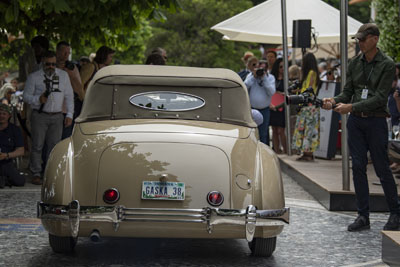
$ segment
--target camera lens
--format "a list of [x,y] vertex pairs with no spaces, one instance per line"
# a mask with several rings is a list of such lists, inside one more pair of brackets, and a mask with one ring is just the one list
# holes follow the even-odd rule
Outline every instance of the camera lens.
[[264,75],[264,69],[260,68],[256,70],[256,76],[260,77]]
[[302,95],[288,95],[290,96],[286,96],[286,103],[290,105],[292,105],[301,104],[305,102],[305,97]]

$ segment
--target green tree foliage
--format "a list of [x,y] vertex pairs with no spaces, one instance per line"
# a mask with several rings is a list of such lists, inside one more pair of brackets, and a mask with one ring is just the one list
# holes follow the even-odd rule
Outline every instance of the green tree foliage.
[[389,56],[393,58],[396,62],[400,62],[400,25],[399,4],[398,0],[374,0],[373,3],[376,9],[376,22],[379,27],[381,35],[380,36],[379,47]]
[[[353,5],[349,5],[348,10],[348,14],[355,19],[363,23],[365,23],[369,22],[370,16],[370,3],[368,2],[361,2],[363,3],[358,3]],[[340,6],[341,0],[322,0],[337,9],[340,9]],[[266,0],[251,0],[255,6],[256,5],[257,5],[265,1]],[[295,0],[298,1],[302,1],[300,0]]]
[[[361,3],[354,4],[348,6],[348,15],[353,18],[363,23],[365,23],[369,22],[370,18],[370,3],[368,2],[363,2]],[[322,0],[335,8],[340,10],[340,8],[341,0]]]
[[[219,33],[210,29],[214,25],[247,9],[253,6],[251,1],[237,0],[180,0],[182,8],[180,12],[172,14],[167,14],[167,19],[164,23],[157,22],[153,23],[154,34],[147,46],[149,50],[155,47],[163,47],[168,52],[168,65],[175,65],[203,67],[219,67],[228,68],[237,71],[244,67],[240,59],[245,51],[258,46],[253,44],[222,40],[222,35]],[[252,51],[258,56],[260,56],[260,52],[255,49]]]
[[[54,42],[65,40],[71,43],[72,47],[78,48],[85,47],[98,47],[103,44],[122,50],[129,49],[134,41],[133,48],[144,47],[140,42],[149,35],[149,30],[141,28],[146,25],[145,21],[149,19],[161,19],[165,17],[160,8],[174,12],[179,5],[178,0],[63,0],[0,0],[0,42],[2,46],[0,58],[5,59],[6,55],[14,55],[18,48],[29,42],[32,37],[38,34],[44,35]],[[15,46],[7,44],[9,35],[23,36]]]

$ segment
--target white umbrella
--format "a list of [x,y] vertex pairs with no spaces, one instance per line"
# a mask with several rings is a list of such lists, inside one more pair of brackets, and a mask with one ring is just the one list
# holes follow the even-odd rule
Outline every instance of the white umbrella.
[[[281,0],[269,0],[258,5],[215,25],[211,29],[223,33],[225,39],[235,41],[254,42],[268,44],[282,44]],[[287,12],[287,22],[288,42],[291,43],[293,20],[304,20],[311,19],[312,26],[315,30],[317,38],[317,43],[336,43],[340,42],[340,11],[324,2],[320,0],[286,0]],[[348,29],[349,41],[353,41],[350,37],[354,36],[362,23],[348,16]]]

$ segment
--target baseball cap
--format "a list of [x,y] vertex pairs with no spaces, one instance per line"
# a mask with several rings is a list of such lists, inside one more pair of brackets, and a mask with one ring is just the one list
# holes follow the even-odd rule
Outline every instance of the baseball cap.
[[4,103],[0,104],[0,110],[7,112],[10,114],[12,113],[11,108],[6,104],[2,104]]
[[379,28],[378,28],[376,24],[372,23],[365,23],[367,24],[363,24],[358,30],[358,31],[354,37],[352,37],[353,39],[357,38],[358,39],[363,39],[370,34],[372,35],[379,36],[380,34]]

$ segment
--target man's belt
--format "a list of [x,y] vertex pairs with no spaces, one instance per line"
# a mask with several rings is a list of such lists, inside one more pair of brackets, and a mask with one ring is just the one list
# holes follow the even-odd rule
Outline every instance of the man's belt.
[[380,117],[391,117],[385,112],[351,112],[352,115],[359,117],[365,118]]
[[50,115],[57,115],[63,113],[61,112],[47,112],[43,111],[39,112],[40,111],[35,109],[33,110],[39,113]]

